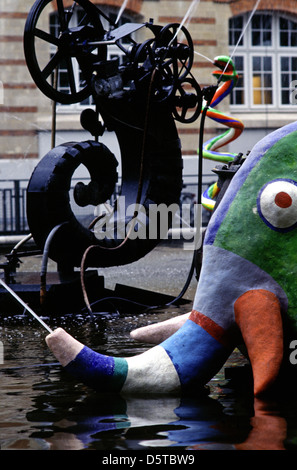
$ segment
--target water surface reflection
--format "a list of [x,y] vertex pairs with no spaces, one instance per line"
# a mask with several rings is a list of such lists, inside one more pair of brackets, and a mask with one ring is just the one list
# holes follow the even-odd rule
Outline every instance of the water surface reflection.
[[[254,400],[252,394],[249,365],[238,351],[233,354],[226,365],[228,379],[222,369],[206,387],[189,397],[125,397],[97,393],[73,381],[56,362],[44,342],[45,332],[30,320],[20,321],[15,326],[14,320],[7,320],[1,328],[1,334],[5,347],[5,360],[0,370],[1,377],[0,402],[0,437],[1,449],[92,450],[134,450],[163,449],[217,450],[296,449],[297,430],[296,425],[297,401],[293,399],[268,401]],[[129,332],[134,326],[169,315],[183,313],[173,308],[141,317],[130,315],[118,317],[109,316],[91,321],[76,317],[72,320],[59,318],[56,322],[80,340],[102,353],[124,356],[138,354],[148,347],[130,340]],[[52,328],[54,319],[50,319]]]

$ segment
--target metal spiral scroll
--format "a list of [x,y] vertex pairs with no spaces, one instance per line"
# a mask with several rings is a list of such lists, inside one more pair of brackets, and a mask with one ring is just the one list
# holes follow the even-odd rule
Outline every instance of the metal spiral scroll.
[[[229,127],[227,131],[209,140],[203,144],[203,158],[218,162],[227,163],[233,162],[237,154],[226,152],[218,152],[219,149],[237,139],[241,134],[244,128],[243,124],[240,120],[230,116],[214,108],[227,96],[228,96],[236,85],[238,80],[238,75],[233,61],[228,56],[219,56],[214,59],[214,65],[218,66],[220,70],[217,70],[212,73],[217,79],[223,82],[218,88],[214,96],[206,113],[206,115],[214,121]],[[212,211],[216,203],[216,199],[220,190],[217,182],[216,182],[206,189],[202,196],[202,206],[208,210]]]
[[[80,182],[74,192],[77,204],[83,206],[90,204],[95,206],[108,201],[114,191],[117,178],[117,162],[113,154],[98,140],[105,128],[114,131],[118,140],[121,154],[122,174],[121,196],[125,196],[125,206],[140,204],[146,211],[144,222],[148,233],[150,222],[149,206],[153,204],[178,204],[182,187],[182,163],[181,148],[175,122],[192,122],[200,116],[202,104],[202,94],[198,84],[191,74],[191,67],[193,63],[193,44],[187,29],[174,23],[163,27],[150,22],[141,24],[131,23],[116,27],[102,11],[87,0],[80,0],[65,9],[62,0],[56,0],[58,24],[54,30],[46,30],[43,16],[51,12],[51,0],[37,0],[29,13],[25,27],[24,42],[26,61],[33,80],[45,95],[56,102],[67,104],[78,102],[92,94],[96,111],[89,109],[81,114],[81,125],[96,138],[90,141],[66,143],[51,150],[37,166],[31,177],[27,191],[27,220],[36,244],[42,249],[54,227],[61,225],[50,247],[50,256],[64,270],[80,265],[86,251],[91,247],[96,247],[86,261],[85,266],[103,267],[126,264],[141,258],[157,245],[161,239],[160,230],[153,239],[149,238],[118,238],[116,225],[114,238],[98,239],[92,229],[83,227],[75,217],[70,207],[69,196],[72,174],[80,164],[87,166],[91,180],[87,186]],[[118,46],[125,55],[121,65],[117,59],[106,60],[109,45]],[[142,43],[137,43],[132,35],[142,28],[146,28],[152,37]],[[56,88],[53,76],[56,70],[68,85],[66,89]],[[81,83],[75,83],[74,70],[77,65],[81,71]],[[124,217],[120,222],[127,228],[135,214]],[[119,214],[117,200],[113,209],[116,220]],[[102,27],[103,21],[108,24],[108,31]],[[79,23],[73,24],[74,18],[79,18]],[[168,214],[168,227],[172,223]],[[97,119],[100,114],[103,124]],[[184,36],[179,40],[179,32]]]

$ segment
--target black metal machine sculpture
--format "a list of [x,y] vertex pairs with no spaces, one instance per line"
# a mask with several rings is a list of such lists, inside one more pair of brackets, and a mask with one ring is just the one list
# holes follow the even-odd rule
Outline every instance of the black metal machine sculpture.
[[[149,207],[153,205],[178,203],[182,187],[182,164],[181,147],[175,122],[189,123],[196,120],[201,112],[203,94],[191,71],[193,60],[193,46],[190,34],[185,27],[175,23],[164,26],[155,25],[152,20],[145,23],[128,23],[118,26],[98,7],[87,0],[78,0],[65,9],[62,0],[56,1],[56,22],[54,28],[47,30],[43,17],[53,11],[51,0],[37,0],[28,15],[24,35],[24,49],[28,68],[36,85],[49,98],[55,102],[66,104],[81,102],[89,96],[93,97],[94,107],[81,112],[81,126],[93,135],[93,140],[65,143],[54,148],[44,156],[33,172],[27,190],[27,217],[29,226],[36,245],[43,252],[47,250],[50,258],[56,261],[60,273],[67,273],[84,263],[83,267],[101,267],[123,265],[138,260],[155,247],[161,240],[160,229],[154,237],[149,236],[150,215]],[[105,129],[115,131],[121,152],[122,181],[120,194],[125,198],[126,208],[134,204],[135,210],[132,215],[118,215],[117,200],[114,205],[114,212],[117,224],[124,228],[124,236],[115,226],[114,237],[97,238],[92,226],[85,228],[77,219],[72,211],[69,200],[71,178],[79,165],[84,165],[90,173],[90,184],[79,182],[74,189],[75,202],[81,206],[102,204],[109,200],[114,191],[118,176],[117,169],[118,162],[112,152],[99,140]],[[128,232],[133,222],[133,229],[137,234],[138,210],[140,206],[146,209],[143,222],[148,233],[146,237],[129,237]],[[122,55],[122,60],[110,57],[109,48],[117,46]],[[141,31],[149,38],[137,43],[133,35]],[[74,61],[79,68],[81,81],[77,84],[74,77]],[[67,85],[64,89],[59,82],[62,68]],[[51,56],[46,59],[45,51],[51,49]],[[92,248],[91,256],[85,255]]]

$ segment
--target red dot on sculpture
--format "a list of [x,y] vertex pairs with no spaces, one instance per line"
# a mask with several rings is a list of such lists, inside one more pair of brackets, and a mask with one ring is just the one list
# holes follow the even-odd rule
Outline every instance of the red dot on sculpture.
[[292,199],[290,195],[288,193],[284,192],[280,192],[276,194],[275,199],[275,203],[278,207],[283,208],[287,208],[291,206],[292,204]]

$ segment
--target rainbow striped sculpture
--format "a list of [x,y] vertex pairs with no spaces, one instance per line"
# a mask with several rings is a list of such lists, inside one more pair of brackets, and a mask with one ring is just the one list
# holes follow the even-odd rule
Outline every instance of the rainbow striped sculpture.
[[241,134],[244,128],[242,121],[233,117],[227,115],[219,110],[215,109],[222,100],[228,96],[236,85],[238,80],[238,75],[233,61],[227,56],[219,56],[214,59],[214,64],[220,68],[212,73],[218,80],[222,81],[222,85],[219,86],[214,96],[206,113],[206,115],[217,123],[227,126],[229,129],[222,134],[211,139],[204,143],[203,148],[203,158],[221,162],[229,162],[233,160],[235,156],[235,154],[227,152],[217,152],[218,149],[230,143],[238,138]]
[[291,348],[297,338],[297,121],[270,134],[256,145],[234,177],[208,225],[204,241],[202,269],[191,314],[154,326],[156,332],[150,337],[150,328],[134,332],[134,338],[156,340],[168,337],[143,353],[129,358],[109,357],[98,353],[81,344],[60,328],[46,337],[47,344],[66,370],[79,380],[100,391],[120,392],[125,394],[144,393],[184,394],[207,383],[220,369],[234,348],[244,343],[253,371],[255,396],[270,390],[283,374],[289,378],[296,374],[291,356]]
[[[226,152],[218,152],[219,149],[237,139],[241,134],[244,128],[243,122],[216,109],[216,108],[232,91],[238,81],[238,75],[233,61],[227,56],[219,56],[214,59],[214,64],[220,68],[212,73],[222,84],[218,88],[206,112],[206,116],[218,123],[228,127],[229,129],[218,136],[212,138],[203,144],[203,158],[214,161],[225,163],[232,162],[237,154]],[[214,210],[215,199],[218,194],[219,190],[217,183],[213,183],[202,195],[202,203],[203,207],[210,211]],[[203,112],[205,106],[201,108]]]

